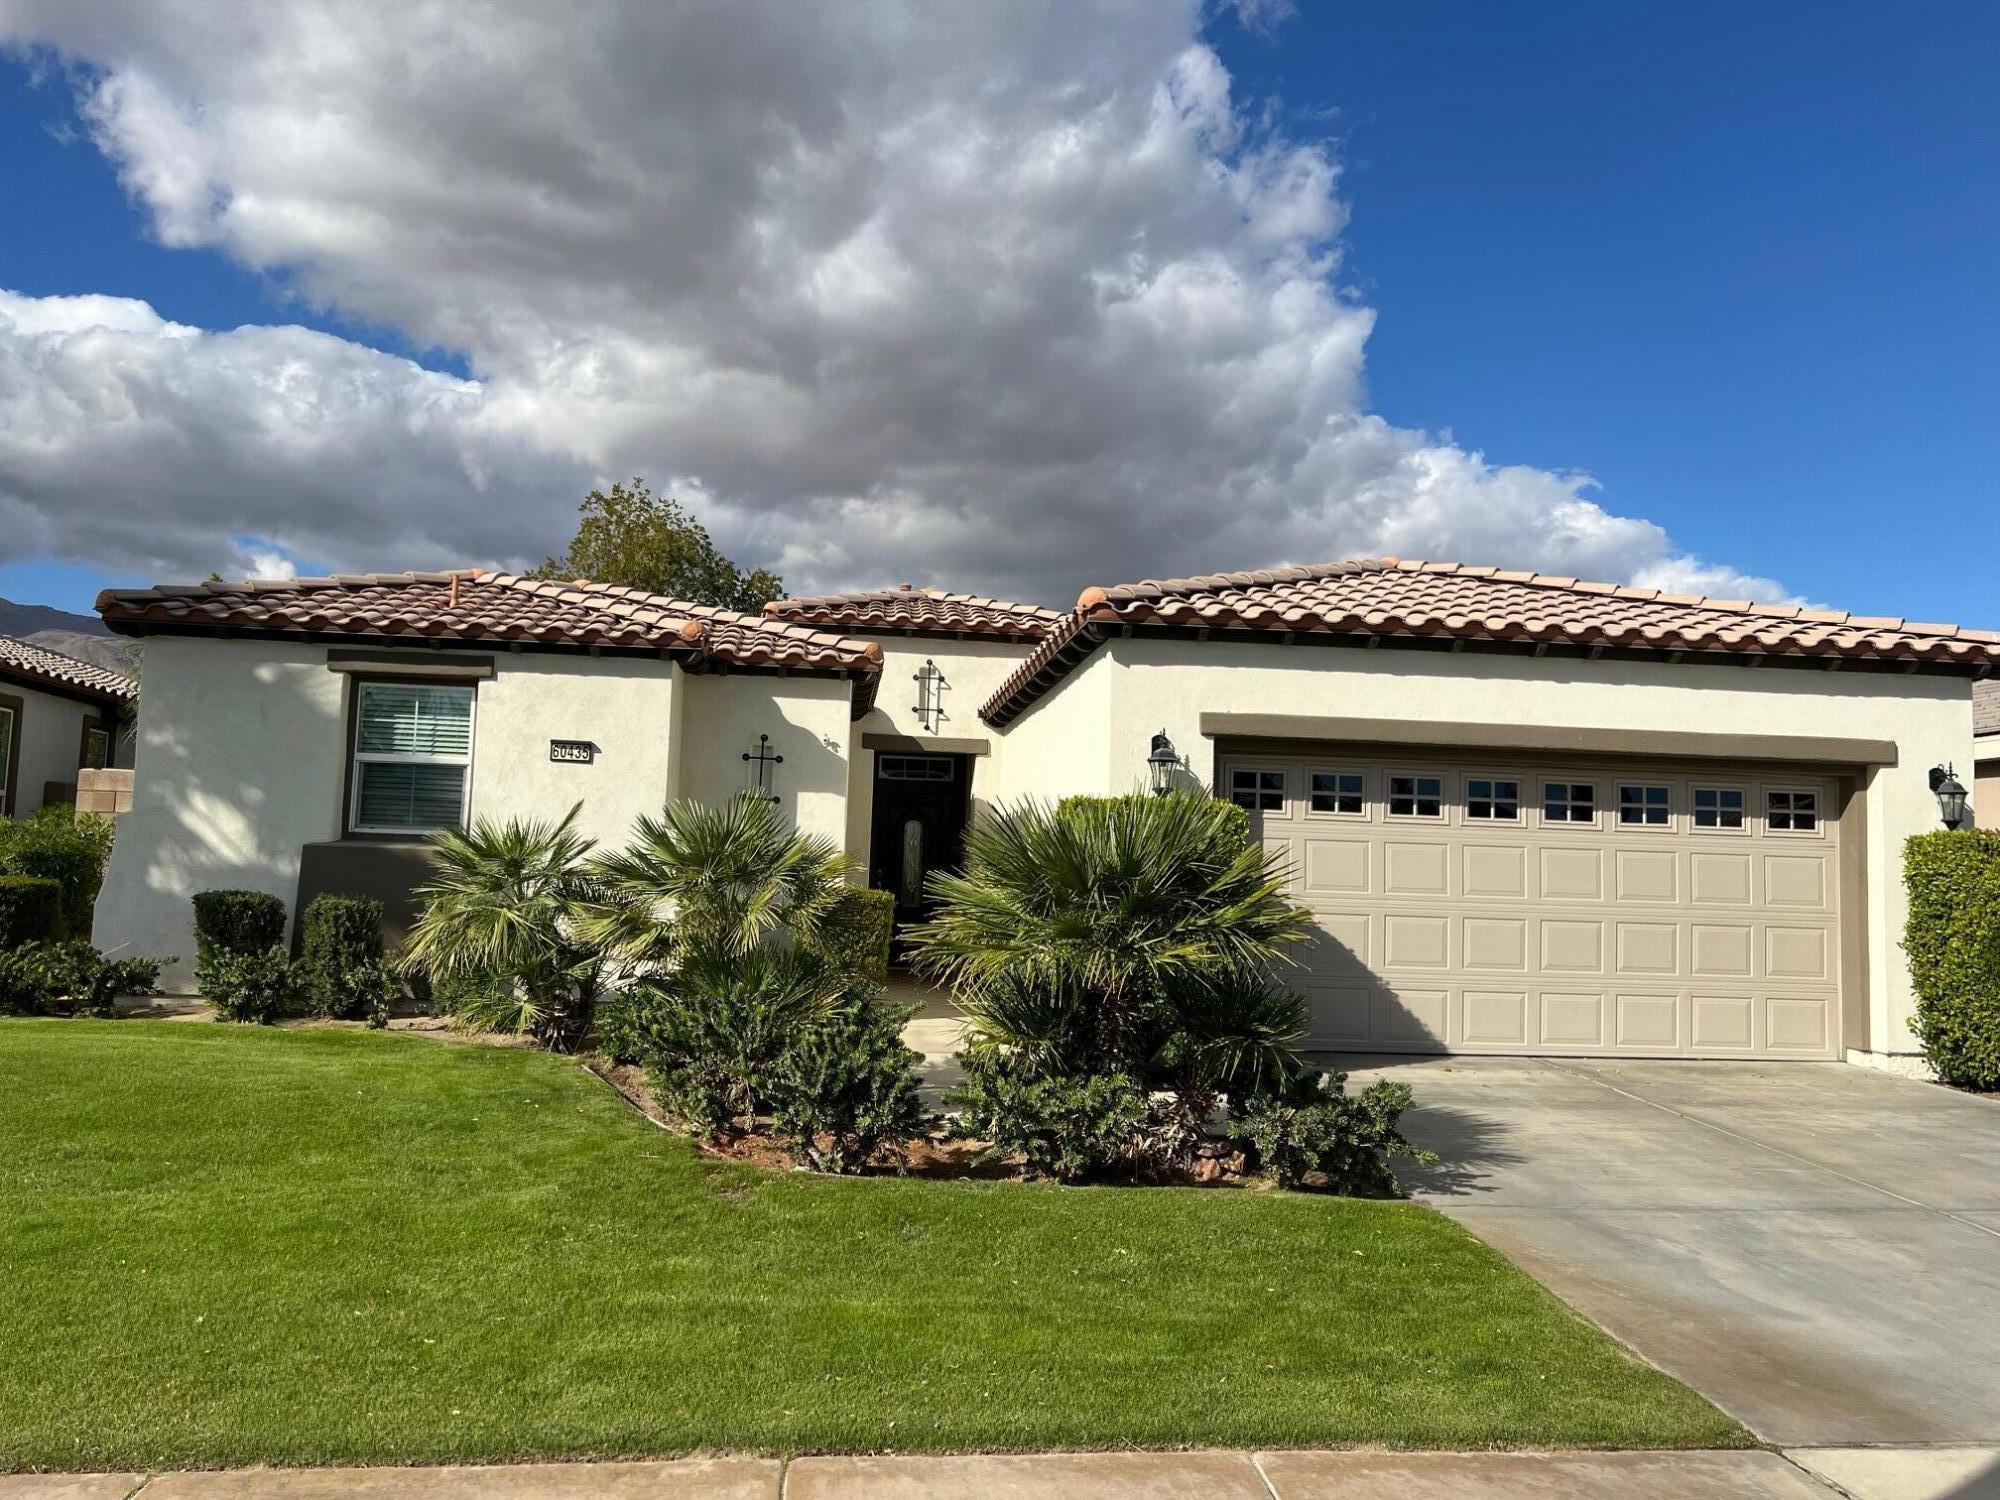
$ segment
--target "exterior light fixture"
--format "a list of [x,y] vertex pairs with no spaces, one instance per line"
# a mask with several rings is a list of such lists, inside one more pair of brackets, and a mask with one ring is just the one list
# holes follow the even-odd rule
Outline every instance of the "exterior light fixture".
[[1968,792],[1964,785],[1957,779],[1951,766],[1947,765],[1932,768],[1929,774],[1930,789],[1937,798],[1944,828],[1957,831],[1964,823]]
[[1150,789],[1154,795],[1163,796],[1172,790],[1175,773],[1180,769],[1180,759],[1172,742],[1164,730],[1152,736],[1150,752],[1147,758]]
[[740,758],[746,763],[748,774],[745,794],[776,804],[780,800],[772,787],[774,767],[783,763],[784,757],[770,749],[770,737],[766,734],[759,734],[755,752],[745,751]]

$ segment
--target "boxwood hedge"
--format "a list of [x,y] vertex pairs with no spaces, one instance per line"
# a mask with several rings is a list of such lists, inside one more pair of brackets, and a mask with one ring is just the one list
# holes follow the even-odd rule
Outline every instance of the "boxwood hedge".
[[1904,944],[1917,997],[1916,1029],[1926,1058],[1944,1082],[1980,1090],[2000,1090],[2000,830],[1934,832],[1909,839],[1905,851],[1905,879],[1909,905]]

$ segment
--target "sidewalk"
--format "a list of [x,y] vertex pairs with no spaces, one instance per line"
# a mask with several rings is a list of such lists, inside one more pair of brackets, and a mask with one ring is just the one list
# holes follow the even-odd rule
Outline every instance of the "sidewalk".
[[273,1469],[157,1474],[0,1476],[0,1500],[387,1500],[940,1500],[1354,1500],[1388,1495],[1400,1500],[1550,1500],[1608,1496],[1623,1500],[1974,1500],[2000,1495],[2000,1449],[1872,1449],[1747,1452],[1397,1454],[1380,1452],[1216,1452],[805,1458],[790,1461],[720,1458],[660,1462],[439,1468]]

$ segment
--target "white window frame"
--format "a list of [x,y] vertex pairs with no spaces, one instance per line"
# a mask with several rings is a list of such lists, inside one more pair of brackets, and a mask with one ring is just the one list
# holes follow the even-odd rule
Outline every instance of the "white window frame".
[[[1614,829],[1619,832],[1672,833],[1676,828],[1675,790],[1672,782],[1657,782],[1638,779],[1626,780],[1620,779],[1613,784],[1617,803],[1611,811]],[[1665,818],[1657,823],[1644,818],[1634,822],[1627,822],[1624,817],[1625,806],[1624,793],[1628,788],[1642,791],[1663,790],[1666,794],[1664,806]],[[1643,812],[1657,805],[1643,799],[1638,805]]]
[[[349,811],[348,832],[355,834],[423,839],[440,829],[366,825],[359,822],[362,797],[362,765],[367,764],[455,765],[464,767],[457,827],[462,830],[469,826],[470,796],[477,739],[478,695],[475,684],[460,681],[444,682],[403,678],[355,678],[351,742],[348,791]],[[369,686],[415,687],[464,692],[468,695],[468,751],[463,757],[362,751],[360,747],[363,700]]]
[[[1303,805],[1306,817],[1312,818],[1365,821],[1371,818],[1368,771],[1357,767],[1320,765],[1307,767],[1304,772]],[[1357,779],[1360,784],[1360,807],[1354,811],[1344,811],[1337,809],[1320,809],[1313,806],[1313,798],[1318,794],[1313,787],[1313,779],[1318,776],[1345,777]],[[1344,794],[1336,780],[1335,789],[1331,794],[1336,800]]]
[[[1405,769],[1383,770],[1382,804],[1385,821],[1400,823],[1431,824],[1448,824],[1452,792],[1451,780],[1444,772]],[[1398,778],[1412,781],[1410,797],[1413,807],[1409,813],[1398,813],[1393,810],[1394,784]],[[1424,779],[1437,783],[1436,799],[1438,810],[1435,814],[1425,815],[1415,809],[1417,804],[1426,799],[1419,786]]]
[[[1575,773],[1538,774],[1533,783],[1537,794],[1534,805],[1539,826],[1546,829],[1579,830],[1596,830],[1602,827],[1606,809],[1600,792],[1605,783],[1603,777],[1593,773],[1588,781],[1577,780]],[[1587,787],[1591,794],[1592,817],[1584,821],[1571,818],[1553,819],[1548,816],[1548,789],[1552,784],[1565,787],[1564,806],[1573,806],[1573,789],[1579,786]]]
[[5,719],[7,731],[4,741],[0,743],[0,817],[13,815],[14,810],[8,801],[7,791],[14,763],[19,756],[20,716],[12,705],[0,706],[0,719]]
[[[1488,827],[1518,827],[1524,825],[1522,788],[1534,785],[1517,773],[1483,773],[1462,776],[1460,782],[1461,789],[1460,804],[1462,822],[1467,826]],[[1504,817],[1494,813],[1476,816],[1471,810],[1474,799],[1493,804],[1511,800],[1514,807],[1513,815]],[[1512,798],[1502,798],[1496,790],[1502,783],[1513,786],[1514,792]],[[1483,783],[1493,790],[1487,795],[1481,796],[1473,791],[1474,783]]]
[[[1717,836],[1734,838],[1750,835],[1756,811],[1749,789],[1741,784],[1717,782],[1696,782],[1691,787],[1689,796],[1688,823],[1690,832],[1707,837]],[[1740,820],[1736,827],[1723,826],[1720,822],[1712,826],[1701,824],[1698,820],[1697,799],[1702,792],[1735,793],[1741,798],[1741,805],[1737,810]],[[1723,809],[1718,805],[1718,818]]]
[[[1825,790],[1817,787],[1788,784],[1769,784],[1762,788],[1760,815],[1764,824],[1764,830],[1767,836],[1784,839],[1805,839],[1824,838],[1827,818]],[[1774,794],[1810,796],[1813,800],[1812,813],[1815,825],[1810,829],[1784,828],[1773,827],[1770,823],[1771,799]]]

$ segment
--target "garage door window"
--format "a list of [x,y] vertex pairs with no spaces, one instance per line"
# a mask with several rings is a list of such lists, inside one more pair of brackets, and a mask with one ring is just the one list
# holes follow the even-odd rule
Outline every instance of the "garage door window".
[[1663,785],[1638,785],[1626,784],[1619,787],[1619,821],[1621,825],[1643,827],[1667,827],[1671,821],[1670,789]]
[[1553,824],[1594,824],[1596,820],[1595,784],[1564,782],[1546,782],[1544,786],[1543,814],[1545,822]]
[[1774,789],[1767,792],[1766,824],[1770,830],[1803,833],[1816,833],[1820,827],[1816,793],[1811,791]]
[[1313,813],[1349,816],[1365,816],[1365,781],[1361,773],[1313,771],[1310,775],[1310,808]]
[[1277,770],[1237,769],[1231,773],[1231,800],[1238,806],[1253,811],[1282,811],[1285,804],[1285,773]]
[[1388,812],[1390,817],[1429,819],[1441,819],[1443,814],[1442,778],[1417,775],[1392,775],[1389,779]]
[[1468,778],[1466,782],[1465,814],[1468,819],[1480,821],[1517,821],[1519,817],[1519,782],[1507,779]]
[[1694,826],[1698,829],[1740,831],[1745,828],[1745,800],[1743,790],[1736,788],[1696,787],[1693,792],[1692,814]]

